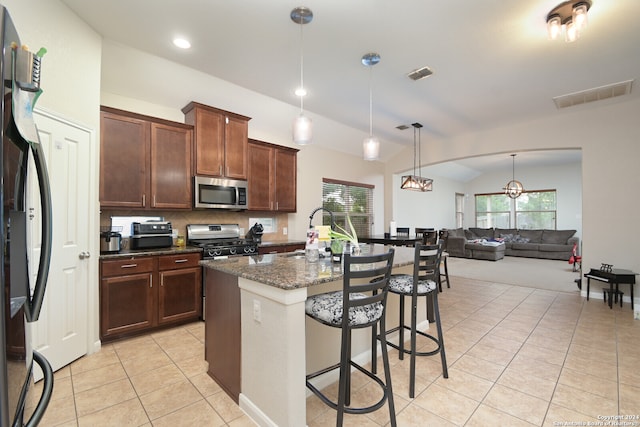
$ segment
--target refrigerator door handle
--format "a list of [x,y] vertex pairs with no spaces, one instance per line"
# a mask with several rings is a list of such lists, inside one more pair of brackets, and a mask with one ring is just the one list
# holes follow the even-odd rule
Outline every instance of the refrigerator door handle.
[[44,415],[52,396],[54,381],[54,374],[50,364],[46,358],[36,351],[33,351],[33,360],[39,365],[43,372],[44,379],[43,390],[39,401],[30,419],[25,423],[25,427],[34,427],[39,424]]
[[50,264],[52,245],[52,208],[50,186],[44,152],[41,144],[38,142],[30,144],[33,154],[39,186],[40,201],[42,210],[41,233],[41,248],[38,271],[36,279],[32,299],[28,304],[29,308],[24,311],[28,322],[33,322],[38,320],[42,306],[47,283]]

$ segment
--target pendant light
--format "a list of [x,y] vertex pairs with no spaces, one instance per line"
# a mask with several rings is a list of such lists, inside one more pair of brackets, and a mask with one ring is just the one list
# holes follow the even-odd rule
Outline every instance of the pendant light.
[[363,140],[363,152],[364,160],[373,161],[379,159],[379,154],[380,144],[378,139],[373,136],[372,127],[372,67],[378,63],[381,59],[378,53],[371,52],[364,55],[361,60],[363,65],[369,68],[369,136]]
[[[418,172],[421,168],[421,152],[420,129],[424,126],[419,123],[413,123],[412,125],[414,129],[414,152],[413,175],[408,175],[402,176],[401,183],[401,189],[404,189],[423,192],[432,191],[433,189],[433,179],[425,178],[416,174],[416,154],[418,154],[419,167]],[[416,141],[416,133],[418,137]]]
[[293,22],[300,25],[300,87],[295,91],[296,95],[300,97],[300,114],[295,119],[293,123],[293,142],[299,145],[306,145],[312,143],[312,122],[310,118],[304,115],[303,100],[307,93],[304,87],[303,70],[303,26],[311,22],[313,18],[313,13],[309,8],[302,6],[293,9],[290,14],[290,17]]
[[506,195],[513,199],[518,198],[522,194],[524,190],[523,185],[519,181],[515,180],[515,158],[516,154],[511,154],[512,158],[512,180],[507,183],[503,189]]

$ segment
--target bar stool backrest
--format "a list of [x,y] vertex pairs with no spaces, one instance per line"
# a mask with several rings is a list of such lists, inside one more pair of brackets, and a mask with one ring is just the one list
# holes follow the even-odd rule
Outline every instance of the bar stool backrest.
[[[391,247],[388,252],[382,254],[353,256],[349,254],[344,254],[343,299],[343,313],[349,313],[351,308],[355,307],[375,304],[381,302],[386,311],[386,302],[388,291],[388,285],[391,274],[395,249]],[[377,322],[380,319],[371,319],[371,321],[359,323],[357,326],[351,325],[352,329],[355,327],[360,328],[369,326]],[[350,316],[344,314],[342,318],[343,328],[348,326]],[[352,298],[352,294],[365,294],[365,297]],[[374,294],[369,295],[370,291]]]
[[[421,280],[431,280],[438,284],[440,279],[440,267],[443,249],[442,243],[438,243],[433,245],[427,245],[416,243],[415,247],[414,270],[414,284]],[[414,290],[419,287],[414,286]]]

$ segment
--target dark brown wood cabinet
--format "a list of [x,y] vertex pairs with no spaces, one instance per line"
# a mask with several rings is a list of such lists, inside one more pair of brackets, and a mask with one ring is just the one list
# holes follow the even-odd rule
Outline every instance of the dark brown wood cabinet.
[[216,298],[208,297],[206,301],[205,342],[205,359],[208,363],[208,373],[235,402],[239,402],[239,397],[241,385],[241,296],[237,276],[232,275],[208,268],[205,272],[205,279],[206,293]]
[[111,108],[102,106],[101,112],[100,175],[100,203],[102,208],[163,209],[192,209],[192,175],[191,166],[192,126],[163,120]]
[[105,260],[100,261],[100,336],[104,341],[150,330],[160,326],[199,319],[202,309],[202,275],[199,263],[201,256],[199,252],[185,254],[135,257],[125,259]]
[[250,140],[248,154],[249,172],[248,176],[249,210],[262,211],[295,212],[297,208],[297,150],[255,140]]
[[160,256],[158,260],[159,280],[158,319],[159,324],[171,323],[183,320],[195,319],[199,317],[202,309],[202,294],[201,290],[202,282],[202,269],[199,264],[200,253],[179,255],[168,255]]
[[248,122],[251,118],[194,102],[191,102],[181,110],[185,115],[185,122],[193,126],[195,134],[194,139],[194,174],[199,175],[217,177],[225,177],[237,179],[247,179]]

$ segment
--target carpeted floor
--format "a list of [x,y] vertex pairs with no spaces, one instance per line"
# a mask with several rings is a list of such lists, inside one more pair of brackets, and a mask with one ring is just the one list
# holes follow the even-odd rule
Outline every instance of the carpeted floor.
[[493,261],[479,260],[449,257],[447,262],[450,277],[453,285],[456,276],[496,283],[501,283],[564,292],[580,292],[574,280],[580,277],[580,272],[573,272],[573,266],[566,261],[548,260],[507,256],[501,260]]

